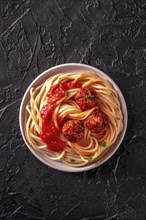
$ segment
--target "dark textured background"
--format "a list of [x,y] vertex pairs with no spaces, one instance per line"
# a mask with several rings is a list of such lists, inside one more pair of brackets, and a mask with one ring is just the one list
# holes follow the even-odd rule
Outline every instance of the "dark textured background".
[[[73,220],[146,220],[146,67],[146,51],[145,47],[146,31],[146,0],[84,0],[46,0],[42,1],[36,0],[0,0],[0,7],[0,219],[22,220],[26,219]],[[66,62],[74,62],[85,63],[99,68],[107,73],[120,87],[125,97],[127,103],[129,119],[127,132],[124,140],[119,149],[111,159],[98,168],[84,173],[72,174],[60,172],[46,166],[40,162],[29,152],[22,139],[19,128],[18,115],[20,103],[25,90],[35,77],[48,68]]]

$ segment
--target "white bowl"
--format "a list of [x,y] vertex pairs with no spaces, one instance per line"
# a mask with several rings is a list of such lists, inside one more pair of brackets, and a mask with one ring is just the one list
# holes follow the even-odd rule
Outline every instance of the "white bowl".
[[[96,68],[92,67],[88,65],[75,63],[67,63],[69,64],[64,64],[53,67],[45,71],[36,78],[30,85],[26,91],[22,100],[20,108],[19,116],[19,120],[20,128],[24,141],[31,152],[42,162],[48,166],[53,168],[59,170],[67,172],[80,172],[92,169],[102,164],[106,161],[113,155],[120,145],[124,137],[126,131],[127,125],[127,110],[126,103],[121,91],[120,90],[116,84],[110,77],[100,70]],[[37,86],[43,82],[48,78],[53,75],[59,73],[66,73],[70,72],[77,73],[82,72],[85,71],[91,71],[96,73],[103,78],[107,79],[113,86],[114,88],[117,92],[118,93],[124,118],[124,122],[123,120],[124,125],[123,129],[121,133],[118,137],[114,144],[110,147],[106,154],[97,161],[93,163],[88,165],[88,164],[83,167],[71,167],[65,164],[60,161],[53,161],[46,158],[38,152],[33,149],[26,139],[24,132],[24,126],[25,128],[24,119],[24,115],[26,105],[30,97],[29,92],[31,87],[33,87]]]

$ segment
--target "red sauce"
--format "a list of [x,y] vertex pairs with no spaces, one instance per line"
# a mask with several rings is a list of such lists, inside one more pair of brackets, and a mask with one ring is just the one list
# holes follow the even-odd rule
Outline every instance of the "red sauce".
[[65,91],[70,89],[77,88],[81,88],[82,85],[80,83],[71,81],[72,80],[70,80],[66,81],[66,82],[54,85],[52,89],[51,90],[48,95],[49,99],[49,103],[53,104],[54,103],[56,102],[65,96]]
[[52,118],[53,117],[53,113],[56,106],[56,102],[65,96],[65,91],[74,88],[80,88],[81,86],[81,84],[76,82],[75,84],[73,81],[67,81],[61,84],[58,84],[52,87],[51,92],[49,92],[48,97],[49,97],[49,101],[46,105],[42,107],[41,112],[41,116],[43,120],[42,123],[42,130],[40,136],[43,142],[46,143],[49,149],[55,152],[57,152],[61,151],[65,148],[66,144],[65,142],[60,139],[60,133],[58,129],[56,128]]
[[53,123],[52,118],[55,106],[54,104],[52,105],[48,103],[41,109],[41,116],[43,120],[42,125],[42,130],[40,136],[43,142],[47,144],[48,148],[53,151],[56,152],[63,150],[66,144],[64,141],[60,140],[60,135],[59,131],[55,126],[54,121]]

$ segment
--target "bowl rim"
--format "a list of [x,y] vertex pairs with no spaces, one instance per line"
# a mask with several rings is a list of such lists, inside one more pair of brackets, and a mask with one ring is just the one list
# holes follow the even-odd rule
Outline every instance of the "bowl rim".
[[[33,155],[43,163],[49,167],[50,167],[57,170],[65,172],[81,172],[89,170],[97,167],[101,165],[107,161],[109,159],[110,159],[120,146],[123,140],[127,129],[128,117],[127,107],[125,99],[122,92],[121,91],[117,84],[105,73],[97,68],[86,64],[76,63],[66,63],[64,64],[56,65],[56,66],[49,68],[37,76],[30,84],[26,90],[21,101],[19,112],[19,124],[22,137],[24,141],[24,142]],[[73,167],[69,166],[66,164],[63,165],[66,166],[66,169],[62,169],[59,167],[49,164],[40,156],[37,153],[31,146],[26,139],[23,130],[23,117],[22,113],[24,105],[25,100],[29,92],[31,87],[39,80],[37,79],[41,79],[45,74],[63,67],[68,67],[74,66],[72,67],[80,67],[89,69],[97,74],[99,73],[99,75],[109,81],[116,90],[117,91],[119,96],[119,100],[121,105],[124,109],[123,116],[123,129],[120,135],[122,135],[121,136],[117,145],[113,149],[110,154],[108,154],[108,150],[98,161],[93,162],[92,164],[86,165],[82,167]],[[105,156],[106,156],[102,161],[101,159]],[[58,161],[54,161],[57,163],[58,163]],[[50,162],[52,161],[48,159]]]

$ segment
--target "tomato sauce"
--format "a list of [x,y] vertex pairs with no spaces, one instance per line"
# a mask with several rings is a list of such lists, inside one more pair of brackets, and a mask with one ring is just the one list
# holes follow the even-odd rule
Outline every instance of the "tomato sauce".
[[72,80],[70,80],[66,81],[66,82],[54,85],[52,89],[51,90],[48,95],[49,100],[49,104],[50,103],[52,104],[56,102],[65,96],[65,91],[70,89],[77,88],[81,88],[82,84],[81,86],[81,83],[70,81]]
[[42,107],[41,111],[42,123],[42,130],[40,136],[43,142],[47,144],[48,148],[53,151],[56,152],[62,151],[65,147],[66,146],[66,142],[62,141],[60,138],[60,134],[59,130],[55,127],[55,125],[53,121],[53,113],[56,106],[56,102],[65,96],[66,89],[67,90],[75,88],[80,88],[81,86],[81,84],[77,82],[74,82],[70,80],[60,84],[58,84],[54,85],[48,95],[49,100],[47,104],[46,105]]
[[53,151],[56,152],[63,150],[66,144],[65,142],[61,140],[59,136],[60,136],[59,130],[56,128],[54,123],[52,119],[53,114],[55,106],[53,103],[52,105],[48,103],[41,109],[41,116],[43,120],[42,125],[42,130],[40,136],[43,142],[47,144],[48,148]]

